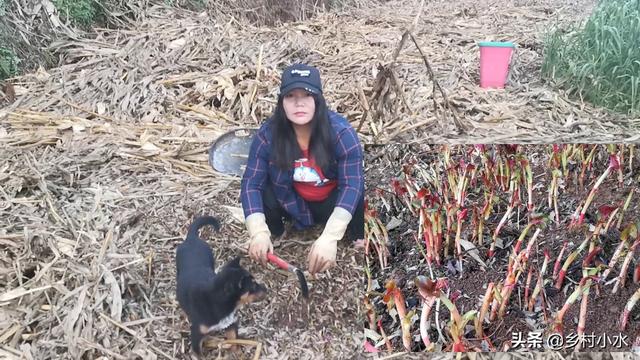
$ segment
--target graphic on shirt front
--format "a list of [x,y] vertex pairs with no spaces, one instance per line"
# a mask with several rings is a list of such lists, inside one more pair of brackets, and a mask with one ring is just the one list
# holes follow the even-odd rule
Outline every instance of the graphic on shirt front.
[[324,178],[324,180],[317,170],[310,166],[309,160],[306,158],[302,158],[295,161],[295,165],[293,177],[293,180],[297,182],[313,183],[317,186],[320,186],[329,181],[328,179]]

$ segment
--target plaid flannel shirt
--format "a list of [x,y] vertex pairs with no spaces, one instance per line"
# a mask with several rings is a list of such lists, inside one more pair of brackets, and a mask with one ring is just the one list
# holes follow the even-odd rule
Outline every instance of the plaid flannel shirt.
[[[276,198],[285,211],[294,219],[294,225],[298,230],[314,225],[313,217],[304,199],[299,196],[293,187],[293,169],[286,171],[282,171],[271,161],[272,125],[272,120],[268,119],[259,129],[252,143],[249,154],[247,166],[241,182],[241,200],[245,218],[254,213],[263,213],[262,189],[268,185],[272,185]],[[353,214],[364,192],[363,151],[355,130],[345,118],[335,112],[329,111],[329,120],[335,133],[335,161],[324,174],[327,179],[336,179],[338,194],[336,205],[343,208]]]

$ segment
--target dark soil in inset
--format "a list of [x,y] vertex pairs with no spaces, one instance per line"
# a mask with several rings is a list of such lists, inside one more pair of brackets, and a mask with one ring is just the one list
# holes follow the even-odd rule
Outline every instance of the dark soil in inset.
[[[366,322],[368,340],[380,349],[386,349],[380,324],[394,351],[404,351],[402,329],[393,296],[384,297],[387,281],[394,280],[401,292],[407,313],[415,310],[410,327],[411,351],[425,351],[420,332],[422,300],[415,283],[416,276],[446,278],[448,286],[441,290],[455,305],[460,315],[475,310],[479,313],[489,283],[499,286],[505,282],[510,257],[513,257],[514,246],[531,217],[547,216],[547,222],[533,226],[522,241],[520,252],[524,251],[536,230],[540,229],[527,262],[511,292],[504,316],[490,319],[491,305],[484,318],[482,338],[476,335],[473,315],[463,331],[466,350],[489,351],[560,349],[553,342],[559,335],[555,322],[558,312],[576,289],[585,271],[592,271],[587,304],[583,351],[629,351],[640,331],[638,307],[632,310],[625,330],[620,330],[620,318],[626,304],[639,287],[633,280],[634,269],[640,265],[634,254],[627,269],[625,285],[614,291],[629,245],[604,280],[602,276],[619,244],[624,229],[640,221],[639,158],[635,148],[630,164],[631,146],[616,146],[615,150],[622,167],[622,183],[617,170],[613,170],[603,181],[588,207],[582,225],[570,226],[578,205],[582,207],[594,185],[610,164],[607,146],[598,144],[590,165],[586,167],[581,185],[582,151],[587,158],[594,146],[587,146],[567,157],[566,173],[559,182],[557,201],[559,224],[555,220],[554,206],[549,207],[548,198],[553,166],[549,160],[553,153],[553,145],[519,145],[516,151],[532,165],[532,212],[527,211],[528,197],[526,179],[520,185],[520,201],[500,231],[494,255],[488,256],[494,232],[507,210],[512,195],[507,185],[505,192],[493,176],[488,182],[482,180],[482,174],[491,173],[481,161],[481,151],[473,146],[450,146],[451,167],[456,168],[453,177],[457,181],[463,177],[460,162],[476,165],[475,180],[470,180],[466,189],[463,206],[468,212],[462,223],[460,240],[471,242],[476,249],[462,248],[463,267],[460,274],[455,244],[457,220],[455,209],[449,230],[450,246],[445,257],[447,225],[445,207],[438,208],[442,217],[442,245],[439,265],[434,259],[429,270],[424,237],[418,242],[420,196],[425,194],[427,210],[445,202],[443,193],[449,184],[443,145],[395,145],[369,149],[367,162],[369,187],[367,219],[378,217],[388,229],[388,266],[382,269],[373,245],[369,249],[368,259],[372,282],[368,297],[375,310],[375,329],[371,329],[370,320]],[[452,347],[450,313],[444,303],[434,304],[429,317],[428,333],[435,350],[451,351]],[[578,297],[563,316],[562,327],[563,350],[571,352],[575,348],[582,297]],[[568,267],[562,286],[556,290],[555,262],[565,241],[567,245],[559,265],[588,238],[587,246]],[[476,212],[480,213],[491,187],[499,200],[492,203],[492,210],[484,224],[482,243],[478,242]],[[546,250],[549,255],[542,289],[530,311],[527,305],[537,281]],[[516,159],[514,149],[504,145],[486,147],[488,156],[497,163],[498,157]],[[602,248],[585,268],[582,264],[591,246]],[[607,231],[593,236],[600,220],[605,227],[608,216],[614,217]],[[625,201],[632,191],[632,199],[623,214],[620,228],[617,223]],[[612,215],[608,215],[602,205],[620,208]],[[630,246],[640,238],[633,231],[627,242]],[[541,332],[543,341],[537,346],[534,332]],[[449,202],[456,205],[453,192],[448,192]],[[527,279],[530,269],[533,273],[527,290]],[[414,183],[413,196],[406,189]],[[470,254],[475,251],[482,265]],[[518,159],[512,169],[520,168]],[[413,215],[408,203],[416,211]],[[370,235],[372,243],[377,237]]]

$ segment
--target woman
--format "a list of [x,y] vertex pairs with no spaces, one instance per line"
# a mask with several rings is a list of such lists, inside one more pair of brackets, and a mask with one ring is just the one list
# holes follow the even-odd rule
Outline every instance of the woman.
[[355,130],[345,118],[328,109],[323,95],[319,71],[315,68],[304,64],[296,64],[285,69],[282,76],[277,106],[272,116],[260,128],[251,145],[248,162],[241,184],[241,196],[246,226],[250,236],[249,253],[254,260],[266,263],[267,253],[274,251],[270,236],[279,237],[284,233],[283,218],[292,221],[296,229],[305,229],[317,223],[324,224],[324,230],[312,245],[308,257],[308,269],[311,274],[328,270],[335,262],[338,242],[348,229],[353,239],[359,242],[364,238],[364,182],[362,149]]

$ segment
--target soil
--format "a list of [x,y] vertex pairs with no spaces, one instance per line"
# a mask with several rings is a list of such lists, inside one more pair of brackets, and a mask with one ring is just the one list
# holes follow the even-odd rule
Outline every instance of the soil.
[[[388,280],[394,279],[402,291],[408,312],[416,310],[411,329],[413,351],[423,351],[425,347],[420,339],[419,316],[422,308],[421,300],[413,281],[418,275],[430,276],[428,264],[416,244],[418,218],[412,215],[404,202],[400,202],[391,185],[392,179],[400,179],[403,165],[415,161],[421,169],[431,169],[443,174],[442,168],[439,164],[442,146],[391,145],[369,149],[367,165],[370,188],[368,202],[385,225],[393,218],[400,219],[403,224],[389,231],[389,252],[388,267],[381,270],[375,251],[370,254],[371,270],[375,293],[369,295],[386,334],[392,337],[391,343],[395,351],[404,350],[398,316],[391,316],[381,295]],[[524,307],[526,282],[528,269],[522,273],[512,292],[504,318],[484,322],[484,338],[477,339],[472,320],[467,324],[465,337],[470,347],[485,350],[518,350],[518,344],[511,341],[520,333],[525,341],[530,332],[543,331],[546,339],[553,331],[553,323],[557,312],[573,292],[582,276],[581,265],[585,252],[579,255],[569,268],[561,289],[555,290],[556,279],[552,276],[554,264],[564,241],[569,243],[561,262],[591,233],[586,225],[573,230],[569,229],[570,216],[584,199],[609,163],[605,147],[601,145],[591,169],[586,171],[583,187],[578,180],[582,164],[569,161],[569,175],[559,190],[558,201],[560,224],[550,223],[541,232],[535,244],[529,262],[534,270],[538,270],[544,259],[543,250],[548,249],[550,258],[545,277],[544,291],[546,306],[542,304],[539,296],[532,313]],[[449,286],[448,291],[461,315],[471,310],[479,310],[488,284],[492,281],[496,286],[504,281],[513,246],[527,222],[527,194],[524,186],[521,191],[522,205],[506,223],[499,235],[505,249],[496,248],[495,256],[489,260],[487,255],[493,232],[505,212],[509,192],[499,194],[501,201],[496,205],[484,227],[483,244],[479,245],[473,237],[469,215],[463,224],[461,238],[472,242],[478,246],[480,258],[487,264],[486,269],[468,254],[464,253],[462,275],[457,270],[458,259],[453,244],[455,236],[455,220],[452,225],[449,257],[443,257],[440,266],[434,262],[432,270],[435,278],[447,278]],[[633,280],[633,269],[639,262],[635,260],[630,264],[625,286],[613,294],[614,283],[609,282],[620,274],[621,258],[606,279],[591,287],[588,300],[585,335],[595,334],[593,345],[586,345],[581,351],[629,351],[640,330],[640,311],[637,307],[632,311],[625,331],[619,331],[619,318],[628,300],[639,287]],[[631,190],[635,194],[624,216],[621,229],[640,219],[638,155],[634,159],[632,173],[629,169],[628,148],[625,155],[623,184],[619,184],[617,172],[612,172],[601,185],[586,213],[585,223],[596,225],[597,209],[602,205],[622,205]],[[551,170],[547,164],[552,145],[519,145],[532,167],[534,213],[549,214],[547,191],[551,177]],[[604,249],[595,259],[607,265],[620,240],[620,230],[615,228],[617,215],[608,232],[600,235],[600,245]],[[581,302],[579,298],[569,309],[563,319],[563,336],[567,343],[576,333]],[[482,181],[478,180],[476,184],[470,184],[467,190],[466,206],[471,214],[471,207],[484,205]],[[446,340],[437,344],[450,351],[451,339],[447,329],[450,314],[442,303],[439,312],[439,323]],[[439,338],[435,322],[435,305],[430,316],[430,340],[435,343]],[[451,146],[451,155],[454,164],[460,159],[462,146]],[[522,250],[535,231],[535,226],[523,241]],[[538,278],[534,272],[530,287],[531,292]],[[474,161],[469,156],[464,155],[466,162]],[[622,337],[625,341],[620,344],[615,343]],[[575,350],[568,346],[565,351]],[[465,151],[473,148],[467,145]]]

